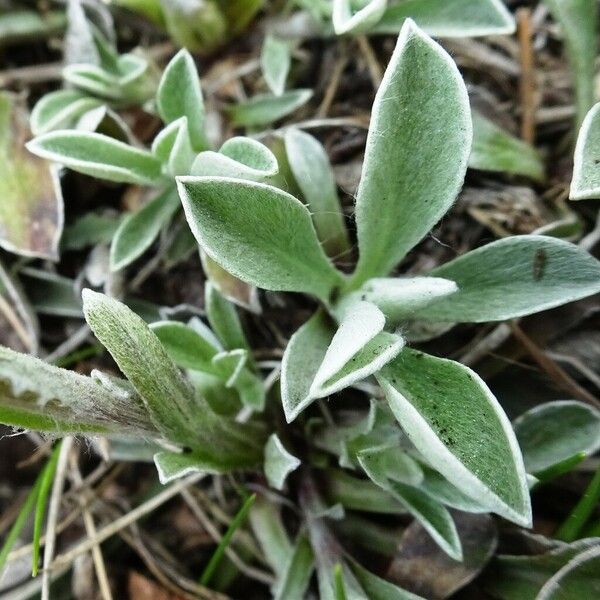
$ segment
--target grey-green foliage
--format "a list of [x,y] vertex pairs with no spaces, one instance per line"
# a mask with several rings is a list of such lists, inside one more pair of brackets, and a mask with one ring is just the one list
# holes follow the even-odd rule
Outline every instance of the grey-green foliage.
[[[544,236],[522,236],[498,241],[464,255],[420,277],[390,279],[390,272],[450,208],[461,186],[471,149],[471,117],[465,86],[451,58],[409,20],[403,28],[374,103],[362,175],[355,206],[359,258],[353,275],[338,274],[319,248],[317,232],[300,200],[267,184],[212,177],[179,177],[179,190],[190,226],[203,250],[218,263],[246,281],[266,289],[301,292],[318,296],[323,307],[291,337],[282,361],[281,394],[285,418],[291,422],[314,401],[374,373],[403,434],[393,420],[371,417],[346,440],[326,435],[318,438],[327,451],[339,454],[340,465],[367,473],[389,502],[390,495],[417,517],[447,552],[458,557],[461,550],[443,510],[443,503],[473,512],[492,511],[524,526],[531,524],[531,509],[523,457],[508,419],[486,384],[466,366],[407,349],[395,328],[412,320],[431,322],[488,321],[510,319],[579,299],[600,291],[600,263],[577,246]],[[404,433],[413,442],[423,467],[423,480],[396,481],[382,461],[390,446],[401,450]],[[376,448],[377,461],[366,463],[364,451]],[[328,578],[320,566],[319,580],[326,590]],[[351,588],[360,585],[350,577]]]
[[584,119],[579,133],[575,150],[573,175],[570,192],[570,198],[574,200],[595,199],[600,198],[600,103],[594,106],[587,114]]

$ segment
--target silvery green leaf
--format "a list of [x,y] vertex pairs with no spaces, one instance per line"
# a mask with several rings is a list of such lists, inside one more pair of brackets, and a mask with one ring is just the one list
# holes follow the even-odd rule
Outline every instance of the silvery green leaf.
[[322,311],[318,311],[292,335],[285,350],[281,365],[281,396],[285,417],[288,423],[294,420],[313,400],[310,395],[310,389],[316,374],[324,358],[335,331],[329,317]]
[[595,63],[598,52],[598,8],[596,3],[585,0],[544,0],[553,17],[561,26],[565,49],[575,89],[576,125],[580,127],[586,114],[593,106],[595,99]]
[[226,270],[242,280],[266,289],[312,293],[326,302],[335,288],[342,283],[343,277],[330,263],[319,244],[308,210],[294,197],[276,188],[258,183],[219,177],[179,177],[178,182],[179,194],[191,229],[203,250]]
[[526,469],[530,473],[535,474],[543,471],[581,452],[591,456],[600,448],[600,412],[592,406],[573,400],[550,402],[534,407],[518,417],[513,424],[514,429],[522,451]]
[[87,247],[94,246],[100,244],[108,244],[112,239],[121,222],[121,217],[113,214],[106,214],[98,212],[90,212],[77,219],[70,225],[65,227],[61,241],[61,250],[81,250]]
[[509,421],[496,399],[480,377],[467,367],[451,360],[441,359],[405,348],[401,354],[378,374],[378,379],[399,424],[428,463],[461,491],[490,507],[491,511],[523,526],[529,526],[531,522],[531,507],[524,465],[517,441]]
[[332,19],[335,32],[337,35],[350,34],[358,34],[363,33],[371,29],[382,17],[387,7],[387,0],[368,0],[360,4],[361,8],[353,13],[353,2],[350,0],[333,0],[332,13]]
[[159,113],[165,123],[170,123],[184,116],[188,118],[189,132],[193,147],[197,151],[204,150],[208,145],[205,135],[204,126],[204,106],[200,82],[193,58],[187,50],[182,49],[169,63],[164,71],[157,91],[156,100]]
[[118,271],[129,265],[146,251],[152,244],[171,218],[179,206],[179,200],[175,188],[170,188],[149,201],[138,210],[124,219],[115,233],[110,250],[110,267],[112,271]]
[[152,423],[139,397],[122,395],[92,379],[67,370],[58,368],[30,355],[21,354],[0,346],[0,422],[16,427],[63,434],[72,433],[104,434],[119,433],[123,435],[156,436],[158,432]]
[[187,127],[187,117],[182,117],[165,126],[156,136],[153,141],[151,149],[152,153],[161,163],[166,164],[168,163],[174,145],[182,127]]
[[374,101],[361,178],[356,198],[356,221],[360,255],[354,278],[356,286],[370,278],[387,274],[412,247],[422,239],[451,206],[463,182],[471,147],[472,131],[469,103],[465,85],[453,61],[443,49],[416,27],[409,19],[401,30],[396,47]]
[[456,527],[449,512],[442,505],[417,488],[392,480],[388,476],[388,466],[385,462],[380,460],[382,454],[368,450],[358,454],[359,463],[371,480],[385,490],[389,491],[422,525],[440,547],[450,556],[456,560],[462,560],[462,550]]
[[253,181],[264,181],[278,172],[278,166],[277,159],[269,149],[258,141],[248,138],[234,137],[224,143],[219,152],[205,151],[197,155],[190,169],[190,175],[197,176],[217,176],[228,177]]
[[399,446],[386,445],[378,447],[364,448],[357,453],[360,465],[362,461],[368,464],[371,469],[376,470],[386,479],[412,486],[418,486],[424,481],[424,476],[423,471],[417,462]]
[[215,374],[215,370],[212,364],[212,359],[220,352],[211,343],[191,327],[176,321],[159,321],[151,325],[151,329],[158,338],[167,353],[173,362],[182,368],[202,371]]
[[211,282],[207,282],[205,286],[205,305],[206,315],[212,329],[218,337],[225,348],[231,350],[238,348],[250,349],[244,333],[238,313],[233,304],[224,298]]
[[227,110],[232,120],[233,124],[237,126],[254,127],[266,126],[279,120],[293,112],[308,102],[314,93],[309,89],[298,89],[283,92],[281,95],[277,96],[265,94],[263,95],[257,95],[246,101],[235,105],[229,106]]
[[294,598],[304,598],[310,582],[314,568],[314,557],[312,549],[308,540],[305,534],[301,533],[294,545],[283,572],[279,576],[275,584],[274,595],[275,600],[286,600]]
[[600,103],[597,103],[588,113],[583,121],[578,137],[574,157],[573,178],[571,184],[570,199],[577,200],[600,198],[600,165],[597,161],[600,154]]
[[35,136],[57,129],[67,129],[73,126],[82,114],[102,104],[99,100],[90,97],[76,90],[66,89],[52,92],[44,95],[36,104],[31,112],[30,121],[31,131]]
[[311,212],[316,231],[328,255],[334,257],[344,254],[351,248],[337,192],[337,187],[329,160],[323,147],[314,137],[296,128],[291,128],[285,134],[285,149],[291,171]]
[[469,167],[486,171],[494,171],[526,176],[541,182],[544,178],[544,165],[536,149],[529,144],[511,135],[491,121],[477,112],[473,112],[473,142],[471,154],[469,158]]
[[193,149],[189,131],[187,117],[183,117],[177,121],[179,125],[177,133],[173,140],[173,144],[170,151],[167,163],[168,173],[172,176],[185,175],[190,173],[191,166],[194,161],[196,154]]
[[121,91],[118,76],[111,73],[98,66],[89,64],[72,64],[64,67],[63,72],[63,77],[65,81],[77,88],[93,96],[112,101],[118,101],[121,97]]
[[234,384],[235,388],[238,393],[241,404],[257,412],[260,412],[264,410],[266,395],[265,387],[262,380],[248,368],[244,368],[239,374]]
[[350,567],[366,594],[369,600],[424,600],[423,598],[405,590],[371,573],[365,569],[357,561],[350,561]]
[[264,78],[272,93],[278,96],[284,92],[286,79],[291,65],[291,48],[289,42],[279,38],[271,34],[267,34],[262,45],[260,61]]
[[278,490],[282,490],[286,479],[288,475],[299,467],[302,462],[297,458],[289,453],[282,443],[277,434],[273,433],[269,438],[265,447],[264,471],[270,486]]
[[155,454],[153,458],[159,477],[160,483],[164,485],[170,482],[194,473],[204,473],[217,474],[222,472],[220,465],[190,453],[178,453],[166,451],[162,451]]
[[424,307],[439,298],[444,298],[453,294],[457,291],[458,287],[454,281],[437,277],[401,277],[397,278],[374,278],[369,280],[356,292],[349,295],[347,301],[352,301],[359,297],[365,301],[375,304],[383,313],[389,324],[394,324],[412,317],[416,311]]
[[503,320],[523,316],[565,304],[600,292],[600,262],[578,246],[555,238],[544,236],[525,235],[505,238],[467,253],[431,271],[430,275],[449,279],[455,282],[459,289],[455,294],[436,299],[414,313],[416,318],[437,322],[481,322]]
[[225,386],[229,388],[235,386],[247,362],[248,353],[246,350],[236,349],[237,350],[226,351],[219,353],[213,357],[211,362],[216,372],[225,382]]
[[65,166],[80,173],[111,181],[147,185],[156,184],[161,178],[161,164],[148,152],[128,145],[101,134],[68,130],[64,131],[59,130],[44,134],[28,142],[27,147],[32,153]]
[[465,37],[508,34],[515,32],[515,21],[501,0],[404,0],[404,1],[390,5],[372,31],[379,33],[397,33],[407,17],[414,19],[419,26],[430,35],[437,37]]
[[127,143],[130,143],[135,139],[128,125],[121,116],[106,105],[102,105],[91,109],[81,115],[73,128],[83,131],[94,132],[106,135],[111,138]]
[[79,319],[83,318],[82,306],[77,287],[77,283],[73,280],[49,271],[27,267],[19,270],[19,278],[35,311],[40,314]]
[[397,355],[405,344],[400,335],[383,332],[385,318],[382,312],[373,304],[360,301],[348,308],[342,318],[338,329],[333,337],[321,364],[315,376],[309,392],[311,399],[327,396],[371,375],[380,369]]

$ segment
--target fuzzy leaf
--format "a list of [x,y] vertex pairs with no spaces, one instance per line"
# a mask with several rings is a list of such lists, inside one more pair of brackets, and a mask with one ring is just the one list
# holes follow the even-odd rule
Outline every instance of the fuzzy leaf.
[[99,66],[91,64],[71,64],[64,67],[62,75],[64,80],[73,86],[93,96],[116,102],[121,99],[121,90],[118,76],[106,70]]
[[178,177],[179,192],[190,227],[201,247],[226,270],[241,279],[265,289],[311,293],[327,301],[334,288],[341,283],[342,277],[329,262],[318,242],[308,211],[298,200],[279,189],[262,184],[228,178],[208,177]]
[[110,267],[112,271],[118,271],[126,267],[143,254],[153,243],[161,231],[167,224],[179,206],[179,200],[175,188],[169,188],[148,202],[139,210],[122,221],[113,238],[110,251]]
[[246,364],[248,354],[246,350],[238,349],[230,351],[222,352],[214,356],[211,362],[219,376],[225,381],[225,386],[230,388],[235,386]]
[[0,346],[0,422],[16,427],[63,434],[72,433],[106,434],[117,433],[124,435],[150,436],[158,434],[138,396],[118,392],[92,379],[67,370],[55,367],[32,356],[21,354]]
[[513,426],[522,451],[527,472],[534,475],[560,463],[581,452],[591,456],[600,448],[600,411],[591,406],[575,401],[564,400],[551,402],[534,407],[514,420]]
[[259,127],[268,125],[281,119],[305,104],[310,100],[313,94],[312,90],[308,89],[299,89],[283,92],[280,96],[268,95],[256,95],[249,100],[238,104],[230,106],[227,110],[232,120],[233,124],[237,126],[254,127]]
[[291,48],[288,42],[268,33],[265,37],[261,51],[261,68],[266,82],[273,94],[277,96],[283,94],[285,88],[285,84],[291,64]]
[[372,277],[386,275],[415,244],[422,239],[451,206],[463,182],[471,147],[472,129],[468,97],[464,83],[454,63],[445,51],[416,27],[412,21],[408,20],[401,31],[396,47],[374,101],[361,178],[356,198],[356,220],[360,255],[354,279],[357,286]]
[[207,317],[211,327],[223,345],[225,349],[231,350],[240,348],[249,350],[249,346],[244,333],[239,316],[235,308],[231,302],[227,301],[211,283],[207,282],[205,286],[205,308]]
[[30,268],[24,268],[19,273],[19,277],[33,308],[40,314],[50,315],[71,318],[83,318],[82,306],[76,282],[68,278],[49,271]]
[[328,255],[334,257],[349,251],[350,244],[337,192],[337,187],[329,160],[323,146],[312,136],[298,129],[292,128],[285,134],[285,148],[290,168],[306,202],[311,212],[316,231]]
[[264,181],[278,172],[278,165],[277,160],[271,151],[261,143],[249,138],[235,137],[226,141],[218,152],[208,151],[199,153],[191,167],[190,174],[194,176],[214,176],[229,177],[251,181]]
[[238,393],[242,405],[249,408],[254,411],[259,412],[264,410],[266,395],[265,387],[261,379],[247,368],[244,368],[239,374],[234,384],[234,386]]
[[30,124],[33,135],[39,135],[57,129],[67,129],[73,127],[79,118],[88,111],[101,105],[100,101],[75,90],[66,89],[52,92],[44,95],[35,105],[30,116]]
[[501,0],[405,0],[399,3],[391,4],[373,30],[378,33],[397,33],[400,29],[406,18],[411,18],[430,35],[438,37],[459,37],[510,34],[515,31],[515,22]]
[[418,486],[424,481],[424,474],[418,462],[414,459],[399,446],[391,445],[389,446],[385,445],[380,447],[364,448],[357,453],[359,460],[368,463],[370,468],[379,472],[382,479],[383,478],[412,486]]
[[170,482],[194,473],[206,473],[217,474],[222,472],[222,465],[200,456],[188,453],[178,453],[166,451],[162,451],[155,454],[153,458],[159,477],[160,483],[164,485]]
[[358,562],[352,561],[350,564],[351,569],[370,600],[424,600],[423,598],[405,590],[371,573],[362,567]]
[[334,333],[332,323],[324,312],[319,311],[295,332],[288,343],[281,364],[281,394],[284,413],[288,424],[292,421],[313,401],[310,396],[310,389],[316,374],[324,358]]
[[570,193],[570,199],[576,200],[600,198],[600,142],[600,103],[598,103],[587,114],[580,129],[575,150],[573,176]]
[[286,600],[294,598],[304,598],[314,570],[314,558],[312,549],[308,540],[305,534],[301,534],[296,542],[286,565],[285,571],[281,574],[276,583],[274,596],[275,600]]
[[0,92],[0,246],[6,250],[26,256],[58,260],[58,245],[63,226],[64,212],[62,193],[56,169],[25,151],[23,144],[30,136],[28,124],[28,115],[24,105],[17,97],[6,92]]
[[396,418],[413,443],[431,465],[460,490],[486,504],[494,512],[525,527],[531,524],[531,507],[523,460],[512,428],[500,405],[482,380],[469,368],[451,360],[441,359],[405,348],[400,355],[380,372],[378,378]]
[[353,13],[351,0],[333,0],[332,15],[332,19],[335,32],[337,35],[350,34],[358,34],[363,33],[371,29],[382,17],[387,7],[387,0],[369,0],[361,4],[361,8]]
[[288,475],[300,466],[301,461],[286,450],[278,436],[274,433],[269,438],[265,447],[264,471],[270,486],[278,490],[282,490],[286,479]]
[[193,58],[187,50],[182,49],[169,63],[164,71],[157,91],[156,100],[159,113],[164,122],[168,124],[182,117],[187,117],[190,137],[194,148],[198,151],[204,150],[208,145],[205,135],[204,126],[204,106],[200,82]]
[[570,243],[552,237],[525,235],[501,239],[463,255],[432,271],[429,275],[450,279],[458,285],[458,291],[454,294],[433,301],[415,312],[415,318],[439,322],[481,322],[503,320],[523,316],[565,304],[600,292],[600,262],[584,250]]
[[544,178],[544,165],[536,149],[529,144],[511,135],[499,127],[495,123],[478,113],[473,112],[473,143],[469,163],[470,168],[488,171],[494,171],[526,176],[541,182]]
[[27,144],[27,148],[34,154],[61,164],[75,171],[101,179],[118,182],[152,185],[161,179],[161,164],[149,152],[133,147],[104,135],[95,133],[67,130],[50,132],[36,138]]

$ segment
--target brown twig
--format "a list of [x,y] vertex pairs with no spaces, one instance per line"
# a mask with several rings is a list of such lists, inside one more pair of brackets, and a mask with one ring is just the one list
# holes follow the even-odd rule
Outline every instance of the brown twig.
[[516,14],[518,29],[518,37],[520,49],[519,58],[521,71],[520,76],[521,131],[521,137],[528,143],[533,144],[535,139],[535,90],[534,57],[532,43],[531,16],[531,12],[529,8],[519,8]]

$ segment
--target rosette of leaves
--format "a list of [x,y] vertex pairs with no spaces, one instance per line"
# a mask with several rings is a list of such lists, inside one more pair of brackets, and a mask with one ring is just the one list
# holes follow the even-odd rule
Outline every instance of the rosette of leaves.
[[[96,62],[68,64],[63,69],[62,75],[66,88],[48,93],[39,100],[32,111],[30,122],[33,135],[40,135],[50,131],[80,127],[94,130],[100,124],[95,122],[101,117],[97,110],[101,107],[120,108],[144,103],[153,97],[157,83],[157,75],[154,66],[143,56],[135,53],[119,54],[116,49],[98,29],[84,21],[79,25],[87,26],[93,41],[94,56]],[[112,113],[113,120],[121,121]]]
[[[155,100],[157,110],[165,125],[155,138],[150,149],[96,132],[62,129],[45,133],[34,138],[26,147],[35,154],[58,163],[78,172],[108,181],[146,186],[158,190],[152,199],[122,221],[111,242],[110,263],[113,272],[125,268],[144,253],[170,223],[180,206],[175,186],[175,175],[221,175],[257,181],[269,181],[278,171],[277,160],[267,147],[249,138],[235,137],[226,141],[217,152],[211,150],[205,131],[205,114],[199,77],[192,56],[185,50],[181,50],[168,64],[159,83]],[[254,302],[252,292],[205,257],[205,270],[220,290],[244,305],[252,307]]]
[[[531,525],[531,510],[526,472],[516,437],[502,408],[482,379],[468,367],[406,347],[413,325],[426,323],[439,327],[461,322],[488,322],[515,318],[577,300],[600,291],[600,263],[577,246],[545,236],[517,236],[494,242],[459,257],[419,277],[390,277],[390,273],[451,207],[462,184],[471,150],[472,126],[467,91],[455,65],[445,51],[409,20],[404,26],[374,103],[355,211],[359,256],[355,270],[349,277],[335,268],[322,247],[341,224],[318,228],[309,210],[295,196],[268,184],[223,177],[178,177],[179,192],[192,232],[208,256],[242,280],[267,290],[305,293],[314,297],[321,307],[290,339],[282,361],[281,398],[286,421],[293,422],[313,404],[373,375],[386,402],[374,401],[364,417],[345,426],[311,420],[309,437],[327,451],[337,453],[340,466],[355,472],[329,470],[334,497],[347,506],[375,506],[383,491],[382,511],[394,506],[412,513],[450,556],[461,558],[460,542],[446,505],[472,512],[493,512],[523,526]],[[320,522],[317,500],[306,499],[307,518]],[[338,552],[347,584],[360,586]],[[329,576],[331,564],[322,566],[322,577]],[[309,171],[305,177],[317,179],[318,175]],[[293,174],[302,180],[302,168]]]

